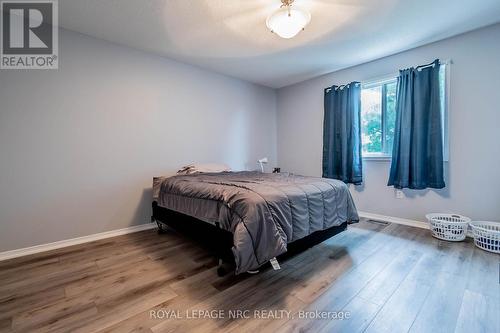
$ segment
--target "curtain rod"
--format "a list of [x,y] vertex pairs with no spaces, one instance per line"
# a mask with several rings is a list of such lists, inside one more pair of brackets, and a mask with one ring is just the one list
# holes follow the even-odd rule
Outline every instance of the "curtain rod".
[[429,67],[434,67],[435,63],[441,64],[440,60],[438,59],[436,59],[430,63],[422,65],[416,66],[415,69],[419,70]]
[[341,90],[345,88],[350,86],[351,84],[356,86],[361,84],[361,82],[355,81],[354,81],[344,85],[333,85],[324,89],[326,93],[333,89],[336,90]]
[[414,68],[418,70],[420,70],[429,67],[434,66],[436,60],[438,60],[440,65],[448,65],[452,63],[451,59],[450,59],[443,61],[436,59],[435,61],[431,62],[432,63],[421,65]]
[[[389,81],[392,79],[397,79],[399,73],[395,72],[395,73],[378,77],[379,78],[374,78],[366,80],[362,80],[370,83],[374,83],[380,81]],[[449,65],[453,64],[453,60],[450,58],[447,59],[442,61],[440,59],[440,65]],[[324,89],[327,93],[334,85],[326,88]],[[433,63],[433,62],[429,64],[430,65],[434,64]],[[346,85],[342,85],[338,87],[341,87]],[[426,66],[427,65],[423,65],[421,66]],[[417,66],[417,68],[420,67],[420,66]]]

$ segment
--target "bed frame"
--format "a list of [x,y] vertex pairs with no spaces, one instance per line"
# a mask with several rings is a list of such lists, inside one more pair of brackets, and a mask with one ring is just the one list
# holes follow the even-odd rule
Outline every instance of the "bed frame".
[[[235,262],[231,248],[233,247],[233,234],[230,232],[221,228],[218,223],[211,224],[181,213],[161,207],[155,200],[152,204],[153,215],[150,219],[158,225],[158,233],[165,233],[169,227],[193,239],[209,251],[213,253],[218,260],[217,275],[223,276],[234,270]],[[288,244],[287,248],[287,252],[278,257],[279,261],[285,259],[322,242],[347,229],[347,222],[345,222],[338,226],[334,226],[327,229],[315,232],[301,239],[295,241]],[[269,266],[269,263],[264,264]]]

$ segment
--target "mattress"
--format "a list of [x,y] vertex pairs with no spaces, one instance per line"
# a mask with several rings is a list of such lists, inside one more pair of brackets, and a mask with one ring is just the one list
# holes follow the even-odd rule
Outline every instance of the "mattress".
[[346,222],[353,223],[359,220],[356,208],[346,184],[338,180],[285,174],[270,174],[244,171],[238,172],[209,173],[189,175],[180,175],[167,178],[155,178],[153,182],[153,197],[159,206],[185,214],[210,223],[218,222],[222,228],[233,233],[234,239],[233,253],[235,258],[237,274],[243,272],[256,269],[271,259],[285,252],[289,243],[302,238],[316,231],[323,230]]

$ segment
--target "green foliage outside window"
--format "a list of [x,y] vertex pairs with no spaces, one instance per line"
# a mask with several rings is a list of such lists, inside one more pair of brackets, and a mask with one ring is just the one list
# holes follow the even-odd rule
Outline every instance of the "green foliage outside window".
[[389,154],[392,152],[395,124],[395,116],[396,82],[392,81],[391,82],[374,86],[369,88],[362,89],[362,140],[363,152],[368,153],[380,153]]

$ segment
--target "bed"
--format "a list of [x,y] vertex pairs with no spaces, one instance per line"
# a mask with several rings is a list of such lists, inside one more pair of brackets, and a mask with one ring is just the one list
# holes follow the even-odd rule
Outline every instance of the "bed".
[[153,182],[153,220],[157,222],[161,231],[165,225],[189,234],[214,250],[219,258],[233,265],[236,274],[255,270],[266,264],[272,259],[322,241],[344,230],[348,223],[353,223],[359,220],[355,206],[347,186],[341,181],[330,179],[300,176],[289,174],[270,174],[258,172],[244,171],[238,172],[203,173],[188,175],[181,175],[165,178],[155,178]]

